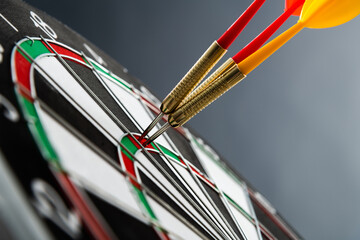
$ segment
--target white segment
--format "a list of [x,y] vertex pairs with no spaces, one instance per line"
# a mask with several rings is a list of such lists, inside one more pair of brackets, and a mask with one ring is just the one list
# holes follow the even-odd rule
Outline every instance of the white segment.
[[[156,185],[166,193],[171,193],[174,197],[168,194],[169,197],[175,202],[179,202],[180,204],[179,206],[183,205],[186,209],[182,209],[188,212],[189,212],[197,218],[206,228],[211,230],[213,234],[217,235],[214,230],[201,215],[198,214],[197,210],[195,210],[193,206],[184,198],[182,194],[178,192],[178,191],[163,175],[148,159],[142,152],[138,151],[138,152],[135,157],[141,164],[140,167],[137,163],[135,167],[139,167],[151,180],[158,184]],[[152,173],[151,177],[148,173]],[[153,175],[156,179],[152,178]]]
[[102,198],[112,204],[116,203],[116,204],[121,206],[126,210],[136,214],[136,215],[140,215],[141,211],[130,189],[124,176],[117,171],[91,150],[63,127],[49,115],[45,112],[36,104],[35,104],[38,115],[50,141],[56,152],[60,160],[61,166],[73,176],[81,181],[85,186],[87,185],[91,186],[90,191],[96,189],[95,193],[100,194]]
[[245,189],[238,183],[222,168],[212,159],[206,154],[195,144],[191,144],[197,156],[200,160],[207,172],[210,178],[215,182],[216,186],[224,192],[234,201],[240,206],[248,213],[251,215],[250,207],[248,204],[248,196]]
[[165,209],[152,198],[148,195],[147,199],[151,207],[159,221],[162,226],[171,232],[173,232],[182,237],[182,239],[189,239],[193,240],[202,239],[201,237],[194,232],[188,227],[179,220]]
[[255,239],[259,239],[257,230],[254,224],[251,222],[238,210],[230,203],[229,204],[230,209],[233,213],[234,217],[238,222],[247,239],[251,239],[251,240]]
[[[111,91],[122,104],[134,119],[132,120],[137,122],[143,130],[151,123],[153,119],[149,115],[144,108],[144,107],[138,98],[135,97],[134,94],[125,89],[115,82],[110,78],[105,75],[101,74],[100,76],[104,79],[105,84],[108,86]],[[155,141],[160,144],[169,149],[174,150],[169,144],[167,140],[163,136],[159,136]],[[150,132],[152,133],[158,129],[157,125],[154,130]]]
[[171,163],[176,169],[188,184],[192,190],[204,205],[205,207],[211,214],[221,225],[224,228],[229,232],[230,232],[228,228],[224,223],[222,219],[209,201],[207,197],[203,194],[203,192],[188,171],[188,170],[178,164],[174,163]]
[[[64,90],[75,101],[75,103],[68,99],[84,116],[84,113],[74,104],[76,103],[80,106],[93,118],[99,123],[111,134],[113,138],[118,139],[124,134],[121,130],[113,121],[85,91],[72,76],[62,65],[55,57],[42,57],[36,60],[37,65],[39,65],[41,69],[34,67],[41,72],[42,68],[63,90],[61,91],[44,73],[43,75],[55,88],[67,98],[63,93]],[[109,139],[115,144],[114,140],[111,138]],[[88,119],[93,123],[93,120]],[[103,134],[107,136],[107,134]]]

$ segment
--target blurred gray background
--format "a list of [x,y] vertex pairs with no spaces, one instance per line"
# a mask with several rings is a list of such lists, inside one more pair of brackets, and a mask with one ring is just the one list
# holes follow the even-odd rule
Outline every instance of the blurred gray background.
[[[360,239],[360,126],[360,30],[360,16],[350,22],[335,28],[319,30],[305,29],[253,72],[242,82],[190,121],[190,125],[206,139],[245,177],[267,198],[305,239]],[[80,33],[128,68],[129,72],[140,79],[162,99],[175,85],[210,44],[221,35],[252,1],[248,0],[202,0],[168,1],[163,0],[145,1],[130,0],[124,1],[70,1],[26,0],[31,4],[47,12]],[[283,11],[283,0],[268,0],[231,48],[226,58],[234,55]],[[292,17],[281,31],[295,23],[298,18]]]

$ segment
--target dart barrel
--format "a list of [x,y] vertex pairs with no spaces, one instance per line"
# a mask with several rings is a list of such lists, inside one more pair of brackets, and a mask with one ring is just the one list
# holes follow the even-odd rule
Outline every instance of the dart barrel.
[[181,102],[197,85],[212,68],[226,52],[226,49],[222,48],[215,40],[200,58],[187,73],[183,78],[162,102],[160,109],[163,113],[168,114],[174,111]]
[[177,108],[175,112],[170,114],[168,120],[169,124],[173,127],[177,127],[181,126],[223,94],[236,84],[242,80],[245,76],[239,69],[236,63],[231,59],[229,59],[215,72],[197,89],[192,93],[184,104]]

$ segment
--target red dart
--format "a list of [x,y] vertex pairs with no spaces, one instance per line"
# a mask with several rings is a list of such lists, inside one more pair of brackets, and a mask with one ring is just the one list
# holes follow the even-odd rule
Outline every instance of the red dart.
[[225,49],[229,49],[228,48],[242,31],[249,22],[261,7],[266,0],[255,0],[243,13],[228,29],[217,41],[220,46]]
[[226,53],[227,49],[233,42],[260,8],[266,0],[255,0],[243,13],[225,32],[218,40],[213,42],[210,46],[182,79],[162,102],[160,108],[161,112],[148,126],[143,132],[140,138],[141,141],[155,126],[163,116],[165,114],[169,114],[174,111],[180,104],[192,91],[221,58]]
[[[145,146],[150,143],[164,132],[171,126],[174,127],[181,126],[189,120],[204,108],[223,94],[246,76],[240,72],[236,65],[260,48],[292,14],[304,4],[305,0],[296,0],[291,7],[285,10],[285,12],[281,15],[260,34],[237,54],[233,58],[228,60],[220,67],[207,79],[191,93],[185,98],[184,102],[176,109],[174,113],[170,113],[168,122],[165,124],[144,143]],[[226,39],[225,43],[230,44],[238,35],[231,34],[233,26],[231,26],[220,39]],[[236,81],[226,81],[228,80],[225,76],[233,76]],[[238,33],[240,30],[241,24],[236,27]],[[233,72],[233,68],[237,70]],[[229,73],[236,73],[233,75]],[[234,25],[238,22],[237,20]]]
[[[297,0],[285,0],[285,7],[284,11],[288,10],[296,1]],[[296,16],[300,16],[302,10],[302,6],[299,6],[301,7],[297,7],[299,8],[295,10],[292,15]]]
[[285,12],[282,14],[271,24],[261,33],[246,46],[241,50],[234,56],[232,57],[235,62],[239,63],[256,51],[270,38],[291,15],[296,15],[298,16],[301,11],[303,4],[306,0],[286,0],[285,5]]

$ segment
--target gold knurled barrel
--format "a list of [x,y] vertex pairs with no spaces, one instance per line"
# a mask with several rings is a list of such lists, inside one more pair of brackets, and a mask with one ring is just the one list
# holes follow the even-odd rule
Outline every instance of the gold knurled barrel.
[[226,49],[223,49],[215,40],[210,47],[206,51],[194,65],[187,73],[183,78],[162,102],[160,109],[163,113],[168,114],[174,111],[181,102],[197,85],[219,60],[226,52]]
[[223,63],[220,67],[205,80],[192,92],[185,98],[177,108],[179,108],[187,102],[189,101],[204,90],[205,89],[215,80],[229,70],[232,66],[236,65],[236,64],[231,57],[228,60]]
[[216,80],[211,81],[205,89],[201,92],[190,99],[181,106],[174,112],[169,115],[168,120],[169,124],[173,127],[178,127],[184,124],[199,112],[227,91],[236,84],[242,80],[245,76],[239,69],[235,63],[228,67],[229,62],[227,60],[222,67],[228,69],[220,75]]

